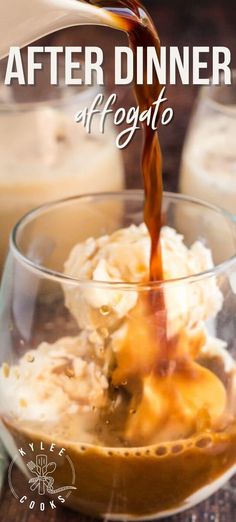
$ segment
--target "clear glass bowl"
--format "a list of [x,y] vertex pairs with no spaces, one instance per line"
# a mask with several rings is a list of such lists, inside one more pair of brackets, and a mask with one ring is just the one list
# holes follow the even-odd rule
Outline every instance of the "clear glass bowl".
[[[30,482],[26,484],[27,493],[17,493],[19,500],[25,494],[28,501],[42,502],[45,495],[84,513],[118,519],[163,517],[184,510],[204,499],[224,484],[235,471],[236,459],[235,345],[236,331],[236,225],[229,214],[200,201],[168,193],[164,195],[163,216],[166,224],[184,235],[187,247],[198,240],[211,249],[215,267],[190,276],[157,283],[125,281],[109,282],[75,277],[77,263],[87,272],[95,242],[90,240],[71,257],[71,250],[76,244],[106,235],[133,224],[139,226],[143,218],[143,192],[137,191],[76,197],[44,206],[25,216],[14,229],[1,289],[0,329],[1,343],[0,399],[1,435],[14,463],[18,464]],[[129,264],[133,247],[130,241],[121,252],[121,265]],[[160,341],[166,334],[168,338],[168,353],[163,353]],[[70,270],[67,262],[65,276],[64,265],[70,256]],[[33,456],[30,449],[34,444]]]

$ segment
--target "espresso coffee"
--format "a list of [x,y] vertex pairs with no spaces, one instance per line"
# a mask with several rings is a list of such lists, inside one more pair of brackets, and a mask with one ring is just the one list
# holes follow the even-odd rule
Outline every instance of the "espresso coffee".
[[[6,428],[10,431],[18,448],[23,448],[26,454],[32,441],[37,448],[43,440],[46,455],[51,461],[50,445],[56,442],[58,448],[64,447],[75,468],[75,490],[66,501],[66,505],[89,515],[108,517],[112,520],[147,519],[166,517],[187,509],[200,502],[212,494],[230,478],[235,470],[236,452],[236,424],[226,433],[207,434],[198,435],[190,439],[144,447],[126,448],[102,447],[71,442],[53,433],[46,435],[34,429],[26,429],[22,426],[6,424]],[[58,461],[58,466],[54,475],[55,483],[55,488],[71,483],[71,476],[66,465],[62,466]]]

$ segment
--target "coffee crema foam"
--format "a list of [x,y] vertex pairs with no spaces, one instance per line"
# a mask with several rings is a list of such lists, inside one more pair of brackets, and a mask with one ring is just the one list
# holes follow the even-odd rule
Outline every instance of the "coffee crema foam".
[[[113,519],[140,519],[145,519],[170,515],[189,508],[206,498],[224,484],[235,472],[236,424],[226,433],[206,434],[184,441],[143,448],[106,448],[86,444],[70,443],[64,439],[56,439],[57,444],[62,443],[71,459],[75,469],[75,482],[78,492],[71,494],[66,503],[70,507],[94,516],[103,516],[107,514]],[[5,420],[4,424],[11,435],[17,447],[24,447],[32,441],[36,442],[40,440],[40,434],[32,429],[27,429],[22,426],[18,427]],[[55,486],[59,487],[70,480],[66,467],[62,466],[54,475],[55,481]],[[43,434],[46,455],[50,455],[51,440],[55,441],[53,432],[49,435]],[[116,480],[116,486],[110,487]],[[135,484],[133,479],[135,474]]]

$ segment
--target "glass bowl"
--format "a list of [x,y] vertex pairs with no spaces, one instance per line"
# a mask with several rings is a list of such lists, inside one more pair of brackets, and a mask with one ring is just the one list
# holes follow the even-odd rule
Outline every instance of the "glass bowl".
[[[1,288],[0,326],[1,346],[0,394],[1,436],[13,460],[9,469],[10,486],[19,502],[35,502],[39,509],[43,502],[61,503],[86,514],[114,519],[149,519],[171,515],[195,505],[221,487],[234,474],[236,462],[235,342],[236,336],[236,225],[229,214],[203,202],[180,195],[165,193],[163,204],[163,217],[165,228],[163,239],[164,253],[168,251],[168,238],[173,236],[173,228],[184,237],[185,245],[170,252],[171,274],[180,274],[162,282],[148,282],[149,239],[142,223],[144,196],[142,190],[74,197],[44,206],[26,215],[13,230]],[[142,263],[137,257],[136,242],[129,238],[120,245],[118,229],[131,226],[131,234],[142,231],[144,242]],[[199,273],[194,273],[193,258],[197,255],[206,257],[209,268],[205,268],[201,257]],[[22,469],[22,485],[14,482],[12,471],[16,464]],[[98,266],[92,270],[94,257],[106,245],[107,249]],[[118,262],[109,273],[103,268],[110,256]],[[181,272],[188,254],[192,271],[190,275]],[[124,275],[118,277],[115,267],[119,266]]]

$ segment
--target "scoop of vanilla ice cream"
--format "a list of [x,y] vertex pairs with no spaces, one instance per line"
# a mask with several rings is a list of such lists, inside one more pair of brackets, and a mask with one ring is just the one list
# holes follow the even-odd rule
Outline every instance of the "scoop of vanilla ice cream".
[[39,345],[37,349],[26,353],[19,361],[17,365],[9,367],[3,363],[0,372],[0,404],[1,414],[5,413],[20,421],[45,422],[43,421],[58,422],[64,415],[80,413],[81,418],[85,417],[90,422],[90,417],[96,415],[95,410],[103,406],[108,383],[102,368],[103,358],[97,352],[83,333],[79,336],[74,338],[63,338],[52,344],[44,342]]
[[108,285],[90,284],[90,281],[113,283],[140,282],[147,278],[150,248],[150,243],[145,225],[138,227],[133,225],[128,228],[119,230],[110,235],[100,237],[96,239],[90,238],[74,247],[65,265],[65,274],[84,281],[89,281],[87,286],[84,282],[78,289],[65,287],[66,305],[75,317],[80,327],[89,330],[103,327],[116,328],[119,323],[136,304],[137,300],[137,290],[123,290],[118,284],[112,288]]
[[[80,328],[90,330],[104,327],[114,330],[118,327],[121,321],[137,304],[138,296],[137,287],[126,289],[120,287],[119,283],[139,283],[148,281],[149,274],[150,240],[145,223],[139,226],[131,225],[130,227],[118,230],[109,236],[104,236],[96,239],[90,238],[74,247],[65,265],[66,274],[83,281],[78,287],[65,288],[66,305],[76,319]],[[196,326],[198,322],[215,316],[222,306],[222,295],[213,276],[192,282],[182,281],[165,286],[165,299],[168,316],[168,332],[171,337],[184,327]],[[214,266],[210,250],[205,247],[200,241],[195,242],[189,249],[184,243],[183,237],[170,227],[163,227],[161,236],[164,276],[165,280],[184,278],[210,269]],[[105,283],[118,283],[111,288]]]
[[[170,336],[179,332],[183,327],[192,328],[202,321],[215,317],[218,312],[221,308],[223,303],[223,297],[217,284],[216,277],[211,276],[191,281],[186,281],[182,280],[165,287],[165,299],[168,315],[168,332]],[[173,229],[168,227],[164,227],[161,235],[164,273],[164,279],[169,280],[183,278],[201,273],[211,269],[214,267],[211,251],[203,245],[200,241],[196,241],[189,249],[185,246],[183,236],[179,234]]]

